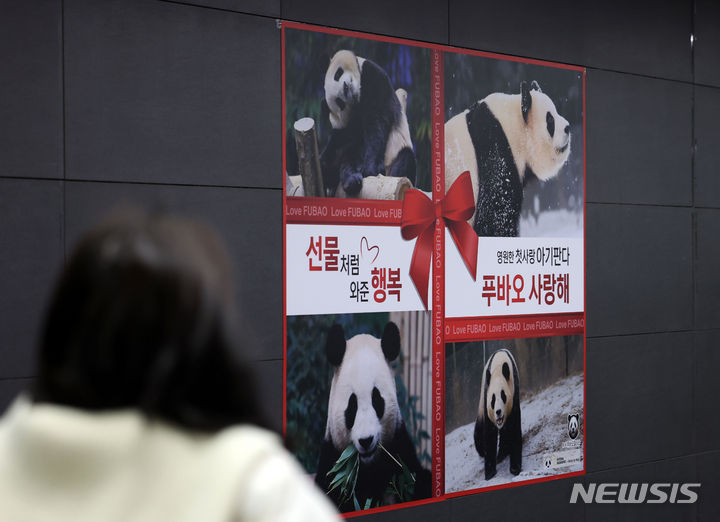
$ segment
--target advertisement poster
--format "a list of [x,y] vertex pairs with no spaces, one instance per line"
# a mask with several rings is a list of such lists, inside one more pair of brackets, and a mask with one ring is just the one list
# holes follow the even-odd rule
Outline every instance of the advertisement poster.
[[283,22],[284,312],[284,429],[292,450],[307,472],[346,516],[436,501],[453,496],[584,473],[585,410],[584,69],[371,35]]

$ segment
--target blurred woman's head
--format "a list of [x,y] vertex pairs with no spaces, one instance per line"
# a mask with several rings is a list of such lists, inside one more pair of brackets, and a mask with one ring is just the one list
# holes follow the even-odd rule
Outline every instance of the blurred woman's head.
[[109,219],[87,233],[80,240],[67,263],[50,304],[41,338],[38,371],[33,400],[62,404],[90,410],[137,408],[151,417],[163,419],[186,428],[211,431],[241,422],[260,423],[258,404],[247,368],[237,362],[241,351],[235,326],[238,320],[228,257],[220,240],[212,230],[197,223],[170,216],[154,217],[134,213]]

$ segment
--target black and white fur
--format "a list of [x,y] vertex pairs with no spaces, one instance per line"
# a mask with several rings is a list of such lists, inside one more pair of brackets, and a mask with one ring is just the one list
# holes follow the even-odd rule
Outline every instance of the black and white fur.
[[518,373],[515,361],[511,353],[505,349],[501,349],[491,355],[484,368],[480,400],[474,434],[475,446],[480,456],[484,458],[485,479],[488,480],[495,476],[497,471],[497,463],[502,461],[506,456],[510,455],[510,471],[514,476],[520,473],[522,466],[522,436]]
[[384,70],[372,61],[359,57],[349,50],[340,50],[333,57],[326,72],[324,85],[325,101],[329,110],[329,119],[333,129],[328,142],[321,155],[321,165],[325,187],[333,191],[339,184],[348,196],[357,195],[361,188],[363,177],[379,175],[406,177],[415,184],[416,164],[405,109],[406,92],[402,90],[394,91],[390,79]]
[[568,158],[570,151],[570,126],[567,120],[559,115],[552,101],[534,80],[530,85],[522,81],[520,94],[493,93],[473,104],[470,108],[447,121],[445,125],[445,177],[446,192],[458,176],[466,170],[470,171],[476,208],[469,222],[479,236],[493,236],[514,237],[518,235],[519,218],[523,199],[523,187],[532,174],[543,182],[555,177]]
[[[367,334],[359,334],[346,341],[343,328],[336,324],[332,326],[328,334],[326,349],[328,360],[335,367],[330,390],[325,438],[322,446],[315,480],[319,487],[328,492],[330,484],[327,474],[346,447],[352,444],[358,450],[360,463],[355,491],[361,507],[369,499],[385,502],[384,494],[393,474],[399,471],[398,467],[379,447],[380,442],[392,454],[401,460],[416,476],[414,499],[430,497],[431,479],[430,472],[422,468],[403,420],[398,404],[394,376],[389,363],[400,354],[400,333],[395,323],[389,322],[384,329],[382,340]],[[351,502],[341,505],[336,490],[329,495],[341,511],[355,510]]]

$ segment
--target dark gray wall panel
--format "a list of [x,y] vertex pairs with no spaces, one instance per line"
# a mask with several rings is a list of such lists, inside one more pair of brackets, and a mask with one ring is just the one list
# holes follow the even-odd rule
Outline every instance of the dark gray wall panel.
[[587,339],[587,445],[586,452],[588,472],[597,471],[689,454],[692,446],[693,400],[693,337],[691,333],[673,333]]
[[658,2],[651,0],[628,2],[613,0],[602,2],[591,0],[562,0],[551,3],[525,0],[504,3],[500,9],[497,5],[471,0],[450,0],[450,44],[504,53],[687,81],[691,80],[690,36],[692,23],[692,2],[688,0],[677,2]]
[[694,19],[695,33],[694,63],[695,81],[702,84],[709,84],[720,86],[720,48],[720,4],[715,0],[695,0],[695,15]]
[[582,476],[575,479],[561,479],[535,484],[531,486],[506,489],[455,498],[448,501],[450,505],[451,521],[483,521],[568,520],[584,520],[584,504],[569,504],[572,483],[582,481]]
[[[585,65],[587,53],[583,30],[579,25],[583,18],[583,2],[568,0],[559,0],[552,9],[546,3],[529,0],[521,0],[505,3],[499,8],[488,3],[471,0],[449,0],[450,45],[483,50]],[[552,38],[556,30],[562,31],[562,38]]]
[[0,380],[0,416],[18,395],[25,390],[29,389],[32,384],[32,379],[8,379],[4,380]]
[[365,0],[358,2],[339,3],[332,0],[282,0],[282,18],[315,24],[395,36],[439,43],[448,43],[448,11],[447,0],[404,0],[389,2],[385,0]]
[[695,328],[720,328],[720,214],[720,210],[698,210],[696,217],[696,227],[695,294]]
[[66,53],[67,178],[261,187],[281,187],[281,100],[280,34],[274,20],[167,2],[69,0],[65,3]]
[[54,178],[62,178],[62,105],[61,82],[61,12],[59,0],[47,0],[28,2],[1,0],[0,8],[0,176],[12,176]]
[[698,482],[702,483],[697,509],[698,517],[697,522],[715,522],[720,520],[720,497],[717,493],[720,489],[720,473],[717,472],[720,468],[720,452],[713,452],[711,453],[701,454],[696,457],[697,463],[697,472]]
[[589,336],[595,336],[685,330],[692,327],[692,273],[691,210],[683,208],[588,204],[586,229],[587,279],[587,331]]
[[45,306],[51,292],[56,275],[63,262],[63,201],[62,182],[0,179],[0,328],[0,378],[29,376],[33,374],[35,345]]
[[[695,457],[689,456],[625,468],[617,470],[588,474],[585,479],[587,483],[627,483],[631,484],[654,483],[697,483],[697,474]],[[664,504],[640,504],[636,505],[620,504],[601,504],[593,503],[586,506],[586,522],[605,522],[609,521],[618,522],[661,522],[694,521],[698,507],[694,504],[680,504],[668,502]],[[669,495],[672,488],[666,485],[663,491]],[[652,437],[656,435],[647,433],[646,437]],[[649,493],[647,498],[657,498]],[[703,490],[699,491],[701,498]]]
[[692,201],[691,149],[692,145],[692,86],[686,84],[594,70],[589,70],[587,81],[587,200],[598,202],[643,203],[677,205],[690,205]]
[[172,0],[181,3],[192,5],[202,6],[233,11],[245,13],[280,17],[280,0]]
[[720,450],[720,418],[718,414],[718,397],[720,397],[720,381],[717,374],[720,367],[720,329],[695,333],[695,370],[693,382],[694,386],[694,420],[693,424],[694,434],[694,451],[698,453],[713,450]]
[[238,320],[245,324],[247,357],[251,359],[273,359],[282,358],[282,269],[281,192],[276,190],[185,187],[107,183],[69,182],[67,186],[67,228],[68,246],[72,245],[82,232],[97,222],[108,210],[134,205],[152,211],[163,211],[176,213],[205,221],[217,229],[227,244],[234,266],[241,312]]
[[[720,89],[716,88],[695,87],[695,137],[696,143],[695,164],[695,205],[720,208],[720,124]],[[720,26],[717,31],[720,33]],[[720,64],[720,60],[716,63]]]
[[252,369],[256,380],[256,387],[258,394],[262,401],[261,408],[269,427],[282,434],[283,402],[283,365],[282,360],[274,360],[272,361],[257,361],[250,363]]

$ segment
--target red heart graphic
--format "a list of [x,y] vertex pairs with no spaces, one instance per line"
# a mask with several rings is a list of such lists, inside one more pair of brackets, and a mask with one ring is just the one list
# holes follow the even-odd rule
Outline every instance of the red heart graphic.
[[379,246],[375,245],[375,246],[370,247],[368,241],[366,237],[362,237],[360,245],[360,254],[362,258],[368,258],[372,255],[371,252],[374,251],[374,256],[370,262],[371,265],[376,260],[379,255]]

